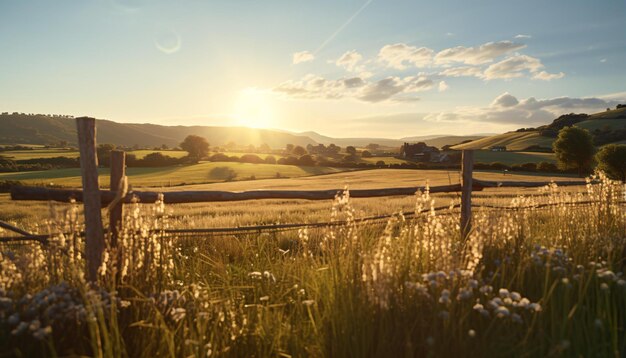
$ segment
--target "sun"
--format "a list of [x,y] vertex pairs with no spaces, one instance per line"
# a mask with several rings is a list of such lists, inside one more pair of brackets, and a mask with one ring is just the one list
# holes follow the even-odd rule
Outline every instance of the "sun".
[[237,125],[254,128],[270,128],[273,124],[274,116],[274,112],[267,93],[258,89],[252,88],[246,88],[240,92],[235,104],[234,117]]

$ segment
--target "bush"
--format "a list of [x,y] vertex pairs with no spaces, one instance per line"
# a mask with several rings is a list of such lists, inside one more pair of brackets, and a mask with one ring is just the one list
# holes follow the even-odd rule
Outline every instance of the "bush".
[[276,158],[274,156],[270,155],[269,155],[265,158],[264,162],[267,164],[276,164]]
[[558,170],[556,164],[543,161],[545,162],[542,162],[538,163],[536,169],[541,172],[555,172]]
[[243,163],[250,163],[257,164],[264,163],[264,160],[257,155],[253,154],[245,154],[239,158],[239,161]]
[[617,145],[614,144],[610,145],[606,145],[598,152],[596,157],[599,164],[598,168],[606,173],[610,178],[624,182],[626,182],[626,145]]
[[231,160],[232,159],[228,156],[222,153],[217,153],[213,155],[208,159],[212,162],[230,162]]
[[237,172],[233,169],[229,167],[214,167],[210,172],[210,177],[212,178],[219,179],[227,181],[232,181],[238,176]]
[[316,163],[312,156],[307,154],[302,156],[298,159],[298,164],[302,166],[314,166]]

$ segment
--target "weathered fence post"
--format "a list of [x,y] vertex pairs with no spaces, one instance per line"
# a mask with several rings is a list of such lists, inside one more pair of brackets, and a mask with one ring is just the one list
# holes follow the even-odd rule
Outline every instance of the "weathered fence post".
[[97,277],[98,269],[101,265],[104,246],[104,236],[102,224],[101,209],[101,197],[99,189],[98,174],[98,163],[96,151],[96,133],[95,118],[87,117],[80,117],[76,119],[79,149],[80,153],[80,161],[82,181],[85,223],[85,253],[87,268],[87,277],[89,281],[96,281]]
[[[125,175],[125,151],[115,150],[111,152],[110,161],[110,190],[114,192],[119,191],[121,182]],[[119,230],[123,223],[123,200],[119,200],[117,204],[110,208],[109,215],[109,228],[111,235],[111,247],[117,247],[117,243],[119,234]]]
[[471,231],[472,227],[471,198],[472,191],[473,159],[473,150],[462,150],[462,184],[461,207],[461,221],[460,219],[462,239],[466,239]]

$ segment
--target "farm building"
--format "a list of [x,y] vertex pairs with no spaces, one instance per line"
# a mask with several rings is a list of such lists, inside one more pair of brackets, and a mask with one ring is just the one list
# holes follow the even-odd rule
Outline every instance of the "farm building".
[[401,149],[401,155],[404,159],[422,162],[427,162],[432,161],[432,159],[438,158],[439,149],[435,147],[426,145],[424,142],[419,142],[412,144],[408,143],[404,143]]

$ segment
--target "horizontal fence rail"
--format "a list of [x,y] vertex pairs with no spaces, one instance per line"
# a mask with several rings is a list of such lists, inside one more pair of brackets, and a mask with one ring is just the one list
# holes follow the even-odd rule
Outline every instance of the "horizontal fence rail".
[[[330,200],[343,193],[346,189],[329,189],[327,190],[258,190],[237,192],[225,191],[171,191],[167,192],[145,191],[131,191],[122,199],[124,203],[131,203],[135,198],[144,203],[152,203],[158,200],[159,195],[163,195],[163,199],[166,204],[207,202],[223,202],[268,199]],[[44,200],[48,201],[69,202],[73,200],[79,202],[83,202],[83,190],[54,189],[39,187],[18,186],[11,189],[11,199],[16,200]],[[424,191],[428,188],[424,186],[407,187],[372,189],[356,189],[348,190],[351,198],[369,198],[391,196],[410,196],[419,191]],[[473,179],[472,191],[480,191],[485,188],[522,187],[542,187],[554,182],[485,181]],[[428,187],[430,193],[440,193],[459,192],[463,189],[460,183],[450,185]],[[103,207],[111,203],[117,195],[116,191],[101,190],[101,203]],[[554,183],[560,186],[575,186],[586,185],[587,181],[559,181]]]
[[[329,222],[299,223],[242,226],[236,227],[181,229],[152,230],[152,232],[160,232],[170,235],[174,235],[179,234],[189,236],[216,236],[246,234],[268,232],[279,232],[292,231],[307,228],[323,228],[335,226],[345,225],[346,221],[333,221]],[[472,208],[496,210],[524,210],[543,209],[556,206],[569,206],[588,205],[600,203],[599,201],[595,201],[587,200],[587,201],[547,203],[525,206],[501,206],[485,204],[472,204]],[[61,235],[61,233],[51,234],[31,234],[4,222],[0,221],[0,227],[10,230],[25,236],[11,237],[0,237],[0,243],[8,243],[36,241],[45,244],[52,238]],[[460,204],[435,207],[431,209],[424,209],[419,212],[409,211],[400,213],[388,214],[359,218],[355,218],[352,222],[359,223],[375,223],[378,221],[389,219],[400,214],[406,218],[414,218],[421,214],[433,211],[437,212],[448,210],[458,209]],[[616,204],[625,205],[626,201],[621,201]],[[79,231],[78,235],[82,237],[86,234]],[[67,237],[73,233],[63,233]]]

